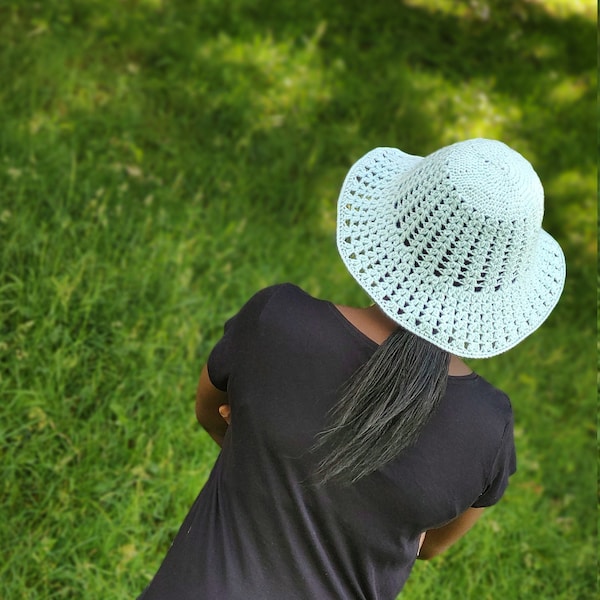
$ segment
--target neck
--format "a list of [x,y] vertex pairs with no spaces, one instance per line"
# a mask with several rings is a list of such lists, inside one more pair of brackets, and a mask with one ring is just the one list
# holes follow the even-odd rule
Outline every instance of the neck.
[[[392,332],[398,328],[398,324],[389,317],[383,311],[378,305],[374,304],[364,308],[358,308],[342,306],[337,306],[338,310],[358,329],[368,337],[378,344],[382,344],[389,336]],[[451,354],[448,373],[452,376],[463,376],[472,373],[472,369],[461,359],[457,356]]]

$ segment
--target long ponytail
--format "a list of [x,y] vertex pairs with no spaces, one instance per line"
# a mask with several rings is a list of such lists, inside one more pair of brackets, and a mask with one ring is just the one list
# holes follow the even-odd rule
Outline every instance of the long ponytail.
[[449,357],[449,353],[399,327],[351,377],[341,391],[341,396],[331,413],[332,425],[319,434],[315,449],[327,451],[326,457],[320,462],[315,474],[316,481],[321,484],[331,480],[346,484],[355,482],[378,469],[396,457],[405,449],[415,443],[422,429],[435,411],[446,390]]

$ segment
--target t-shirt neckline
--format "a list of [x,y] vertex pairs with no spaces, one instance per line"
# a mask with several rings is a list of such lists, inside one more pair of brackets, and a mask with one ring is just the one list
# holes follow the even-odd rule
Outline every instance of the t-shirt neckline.
[[380,344],[379,344],[369,337],[353,324],[339,309],[333,302],[326,300],[324,301],[331,310],[346,328],[349,332],[359,339],[365,342],[374,349],[378,348]]
[[[346,329],[358,339],[366,343],[375,351],[380,345],[360,330],[346,317],[332,301],[326,300],[322,300],[329,308]],[[448,375],[448,379],[460,381],[475,379],[479,376],[474,370],[469,373],[464,375]]]

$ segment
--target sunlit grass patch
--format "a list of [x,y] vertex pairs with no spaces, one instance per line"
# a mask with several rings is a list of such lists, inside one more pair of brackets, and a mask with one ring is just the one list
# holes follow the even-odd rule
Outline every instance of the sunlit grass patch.
[[511,12],[514,16],[523,17],[526,13],[526,4],[536,5],[552,16],[562,18],[572,15],[580,15],[592,19],[596,12],[596,4],[591,0],[526,0],[522,3],[509,1],[503,2],[497,2],[493,0],[470,0],[466,1],[454,0],[405,0],[408,5],[461,17],[475,17],[485,19],[493,18],[497,9]]
[[593,0],[532,0],[530,1],[541,6],[551,15],[562,18],[572,15],[580,15],[592,19],[596,17],[597,5]]
[[426,99],[422,107],[432,116],[437,115],[440,119],[439,139],[443,145],[470,138],[482,137],[500,140],[506,138],[506,129],[521,117],[519,103],[507,98],[495,89],[496,82],[493,77],[485,79],[474,78],[469,81],[457,82],[445,80],[440,75],[417,73],[415,77],[415,86],[424,92]]
[[[217,63],[225,87],[216,88],[209,101],[216,106],[222,103],[227,104],[231,99],[238,100],[242,109],[248,112],[248,131],[282,127],[288,119],[304,121],[309,112],[307,124],[311,122],[310,113],[314,111],[316,105],[327,102],[332,95],[323,68],[319,63],[318,42],[324,31],[322,26],[311,38],[299,46],[291,42],[277,42],[271,37],[256,37],[249,42],[242,42],[221,33],[214,41],[207,42],[200,47],[198,53],[199,62]],[[241,143],[247,146],[249,138]]]
[[593,173],[584,172],[576,170],[570,170],[561,173],[548,184],[546,194],[553,199],[559,199],[571,209],[563,212],[564,230],[573,248],[577,248],[582,254],[581,258],[585,261],[593,260],[597,252],[597,242],[595,234],[596,229],[594,216],[597,211],[597,183]]

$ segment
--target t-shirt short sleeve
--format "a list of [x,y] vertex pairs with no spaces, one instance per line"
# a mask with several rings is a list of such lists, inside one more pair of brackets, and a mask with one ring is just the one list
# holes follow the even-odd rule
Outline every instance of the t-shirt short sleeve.
[[207,363],[208,375],[213,385],[222,391],[227,391],[228,381],[235,364],[236,356],[240,352],[255,329],[262,311],[271,297],[280,286],[271,286],[256,293],[247,301],[237,314],[226,321],[222,338],[216,344],[210,354]]
[[514,442],[514,426],[512,416],[505,427],[500,446],[496,455],[490,475],[488,484],[483,492],[472,506],[475,508],[481,508],[491,506],[497,503],[503,495],[508,485],[509,477],[516,472],[516,452]]

